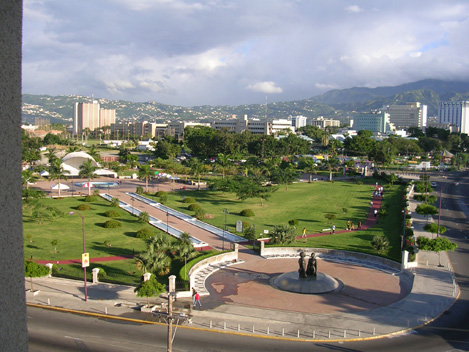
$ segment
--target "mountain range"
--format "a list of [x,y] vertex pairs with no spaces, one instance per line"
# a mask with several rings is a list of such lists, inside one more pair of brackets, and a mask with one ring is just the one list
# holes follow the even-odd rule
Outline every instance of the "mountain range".
[[[418,102],[428,105],[428,117],[437,116],[438,101],[459,100],[469,100],[469,82],[452,82],[430,79],[395,86],[370,88],[359,87],[332,90],[320,95],[302,100],[264,104],[255,104],[232,106],[203,106],[185,107],[163,104],[152,101],[146,102],[132,102],[119,100],[97,99],[103,108],[116,109],[116,117],[118,121],[139,121],[162,122],[178,120],[197,120],[203,122],[208,122],[217,119],[227,119],[234,115],[241,116],[246,115],[250,118],[285,118],[289,116],[302,115],[308,117],[316,117],[320,116],[342,120],[346,120],[358,113],[381,108],[386,105],[404,105],[408,102]],[[59,96],[37,95],[23,94],[23,100],[22,119],[23,123],[34,123],[35,117],[49,118],[51,123],[71,124],[73,116],[73,107],[75,102],[90,102],[92,98],[77,95]]]

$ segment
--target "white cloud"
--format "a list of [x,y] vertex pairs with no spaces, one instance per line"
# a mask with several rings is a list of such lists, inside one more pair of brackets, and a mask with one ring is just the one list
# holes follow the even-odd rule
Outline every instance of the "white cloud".
[[348,6],[344,9],[348,12],[354,13],[358,13],[363,12],[363,8],[362,10],[358,5],[352,5]]
[[363,0],[345,7],[342,1],[307,1],[279,0],[265,3],[248,0],[129,0],[101,1],[25,0],[23,28],[23,92],[31,94],[78,94],[138,101],[152,100],[175,105],[236,105],[262,102],[262,94],[275,94],[268,101],[282,101],[304,99],[322,93],[326,89],[399,84],[427,78],[469,79],[469,47],[464,45],[469,28],[469,2],[461,0],[427,0],[409,1],[387,1]]
[[266,81],[264,82],[258,82],[247,86],[246,88],[254,92],[257,92],[269,94],[276,94],[281,93],[283,92],[282,88],[278,87],[277,86],[275,82],[270,81]]

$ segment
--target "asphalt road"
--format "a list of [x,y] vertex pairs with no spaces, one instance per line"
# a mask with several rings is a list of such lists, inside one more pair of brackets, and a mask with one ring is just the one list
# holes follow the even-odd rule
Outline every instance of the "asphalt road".
[[[442,211],[440,221],[448,230],[444,235],[460,245],[456,251],[449,254],[461,292],[460,297],[452,307],[439,318],[429,325],[405,335],[369,341],[336,343],[320,343],[285,341],[192,330],[181,328],[177,329],[173,351],[202,351],[206,352],[225,351],[363,351],[469,351],[469,270],[467,266],[467,257],[469,250],[469,225],[467,219],[469,215],[469,172],[455,178],[432,176],[431,180],[439,183],[434,193],[439,195],[440,187],[443,187]],[[28,307],[28,324],[30,344],[30,351],[118,351],[166,351],[166,327],[162,326],[135,324],[55,312]]]

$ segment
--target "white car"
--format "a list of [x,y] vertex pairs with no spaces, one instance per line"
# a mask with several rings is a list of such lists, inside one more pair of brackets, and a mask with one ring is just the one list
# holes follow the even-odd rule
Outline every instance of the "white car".
[[431,186],[433,187],[437,187],[437,183],[435,182],[431,182]]

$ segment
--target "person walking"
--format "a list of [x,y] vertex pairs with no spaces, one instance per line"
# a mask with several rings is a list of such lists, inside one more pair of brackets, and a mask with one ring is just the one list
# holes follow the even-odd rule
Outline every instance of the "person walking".
[[198,292],[196,292],[194,296],[194,308],[197,307],[198,304],[199,308],[201,308],[200,296]]
[[303,228],[302,233],[302,237],[305,238],[306,236],[306,228]]
[[332,234],[335,234],[335,225],[332,225]]
[[192,291],[192,301],[194,307],[195,305],[195,296],[197,292],[193,286]]

